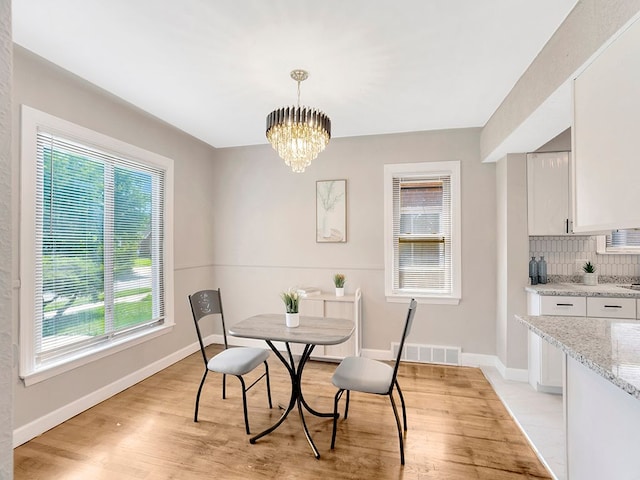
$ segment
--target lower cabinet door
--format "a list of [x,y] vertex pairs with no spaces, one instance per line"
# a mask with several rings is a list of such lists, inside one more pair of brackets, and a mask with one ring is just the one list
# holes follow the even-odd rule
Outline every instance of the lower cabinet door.
[[563,377],[562,378],[563,358],[564,354],[561,350],[532,332],[529,332],[529,382],[534,389],[541,392],[561,394]]
[[542,388],[546,388],[549,393],[562,393],[562,372],[563,352],[557,347],[542,339],[541,344],[541,356],[543,360],[541,363],[540,384]]

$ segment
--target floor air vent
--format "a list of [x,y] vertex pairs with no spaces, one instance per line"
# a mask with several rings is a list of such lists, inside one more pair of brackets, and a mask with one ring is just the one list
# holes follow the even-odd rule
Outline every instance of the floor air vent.
[[[423,363],[431,363],[451,365],[460,365],[460,358],[461,348],[449,346],[431,345],[411,344],[405,343],[402,360]],[[399,344],[394,342],[392,345],[393,357],[395,358],[397,355]]]

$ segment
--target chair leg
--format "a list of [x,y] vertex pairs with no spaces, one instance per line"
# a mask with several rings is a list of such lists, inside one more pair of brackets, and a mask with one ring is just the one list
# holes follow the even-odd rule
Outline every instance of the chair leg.
[[346,420],[348,416],[349,403],[350,399],[350,392],[348,389],[346,392],[347,394],[346,399],[345,412],[344,419]]
[[400,449],[401,463],[403,465],[405,464],[404,457],[403,440],[403,436],[400,421],[395,403],[393,397],[392,390],[389,394],[389,396],[392,406],[394,413],[395,418],[398,432]]
[[[332,435],[331,445],[330,449],[334,449],[335,445],[335,441],[337,428],[337,421],[339,416],[338,409],[338,403],[344,391],[345,390],[339,389],[334,398],[333,426]],[[348,390],[347,393],[348,396]]]
[[403,395],[398,382],[396,379],[395,384],[398,391],[401,402],[403,417],[404,430],[406,433],[407,429],[407,420],[405,403]]
[[270,384],[269,369],[267,361],[264,362],[265,367],[266,377],[266,381],[268,400],[270,410],[272,407],[272,402],[270,388]]
[[195,407],[194,418],[194,422],[198,422],[198,417],[199,403],[201,392],[203,388],[204,383],[208,373],[208,369],[205,369],[204,374],[201,381],[197,394],[196,398]]
[[241,376],[237,375],[237,378],[240,380],[242,389],[243,403],[243,408],[245,424],[246,432],[248,434],[250,434],[250,431],[248,417],[248,410],[247,406],[246,389],[244,380]]
[[225,399],[226,399],[226,374],[223,374],[222,379],[222,398]]

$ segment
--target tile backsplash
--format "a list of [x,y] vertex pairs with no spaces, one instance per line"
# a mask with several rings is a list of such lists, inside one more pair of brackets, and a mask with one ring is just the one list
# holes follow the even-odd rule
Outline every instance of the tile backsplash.
[[640,255],[616,254],[598,254],[596,246],[597,242],[596,236],[529,236],[530,259],[534,255],[538,260],[543,254],[547,263],[547,271],[550,282],[569,281],[580,282],[582,272],[576,267],[576,260],[590,260],[596,267],[600,282],[640,283]]

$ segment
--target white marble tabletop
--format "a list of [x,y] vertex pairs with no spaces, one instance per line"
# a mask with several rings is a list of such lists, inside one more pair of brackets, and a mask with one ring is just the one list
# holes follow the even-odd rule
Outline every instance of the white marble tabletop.
[[558,347],[567,354],[634,397],[640,399],[640,321],[584,317],[552,316],[534,316],[516,315],[516,319],[523,323],[533,332],[550,343]]
[[558,283],[554,284],[549,284],[527,285],[524,290],[546,296],[598,296],[628,298],[640,298],[640,290],[634,290],[622,287],[614,283],[605,283],[592,286],[578,283]]
[[351,320],[326,317],[300,316],[300,323],[298,327],[286,327],[284,314],[260,314],[241,321],[233,325],[229,330],[230,335],[238,337],[305,344],[324,345],[333,345],[342,343],[349,339],[354,331],[355,325]]

